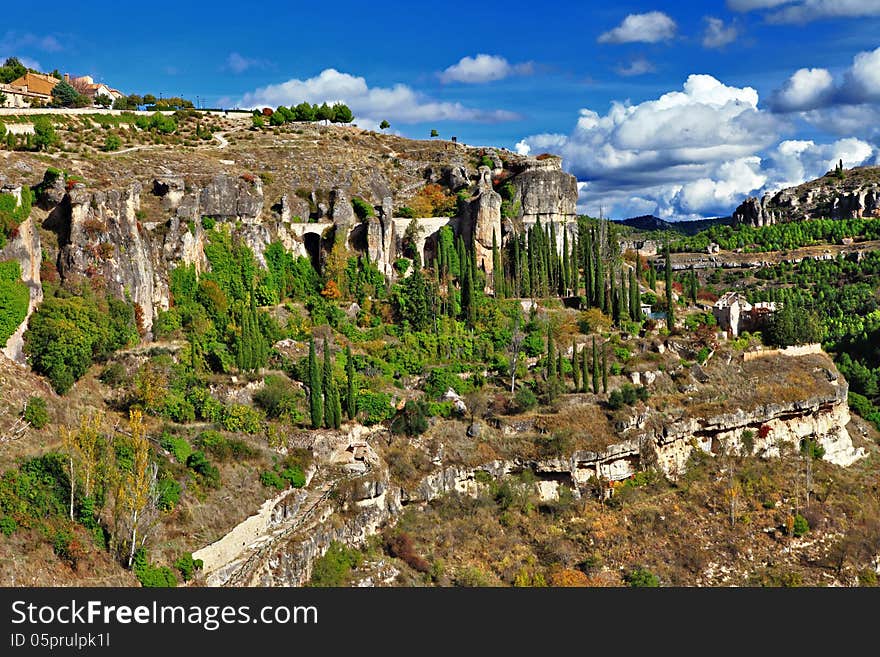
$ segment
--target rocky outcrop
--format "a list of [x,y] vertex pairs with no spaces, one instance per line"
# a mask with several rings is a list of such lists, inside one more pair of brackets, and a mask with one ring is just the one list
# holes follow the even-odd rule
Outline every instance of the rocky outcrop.
[[[21,279],[27,286],[30,294],[27,315],[16,331],[8,339],[2,350],[7,357],[23,366],[27,363],[23,350],[24,344],[23,337],[30,315],[43,298],[40,271],[42,259],[42,248],[39,234],[33,218],[29,217],[19,225],[17,230],[0,251],[0,261],[18,260],[21,270]],[[17,205],[21,203],[21,187],[10,188],[4,187],[0,191],[11,194],[17,198]]]
[[539,218],[544,226],[550,223],[565,224],[576,220],[578,192],[576,178],[562,170],[561,159],[554,156],[539,158],[528,158],[520,165],[511,179],[516,191],[513,201],[520,203],[520,216],[525,224],[535,223]]
[[488,167],[479,167],[480,176],[477,192],[470,204],[470,215],[468,222],[459,224],[465,234],[466,243],[473,239],[477,266],[483,269],[489,278],[494,270],[492,253],[493,237],[500,248],[502,238],[501,225],[501,197],[492,187],[491,172]]
[[758,227],[793,221],[825,218],[838,219],[880,217],[880,186],[872,172],[876,173],[877,168],[861,168],[848,171],[842,179],[832,175],[795,187],[764,195],[761,199],[750,197],[736,209],[733,215],[734,223]]

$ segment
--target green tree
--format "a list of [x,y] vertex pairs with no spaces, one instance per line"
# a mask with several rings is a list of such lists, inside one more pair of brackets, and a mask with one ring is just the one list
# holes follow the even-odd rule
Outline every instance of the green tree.
[[607,351],[603,344],[601,363],[602,373],[602,387],[603,393],[607,394],[608,390],[608,378],[607,355]]
[[64,80],[57,82],[52,90],[51,94],[53,99],[53,104],[60,107],[76,107],[82,104],[82,97],[76,89]]
[[600,372],[600,364],[598,354],[597,343],[594,335],[592,345],[592,390],[594,394],[598,394],[599,390]]
[[324,424],[325,428],[339,429],[341,422],[341,417],[342,413],[339,390],[333,375],[332,360],[329,343],[325,337],[324,343],[323,364],[324,410]]
[[386,120],[384,120],[380,123],[379,128],[384,131],[389,128],[391,124]]
[[53,124],[50,118],[45,116],[39,116],[34,119],[34,145],[39,150],[43,150],[55,144],[58,139],[55,132]]
[[314,339],[310,337],[309,347],[308,370],[310,413],[310,417],[313,428],[319,428],[322,424],[324,414],[323,407],[323,383],[321,373],[317,362]]
[[664,255],[665,267],[665,282],[666,308],[666,324],[669,331],[674,330],[675,320],[675,316],[673,290],[673,282],[670,247],[667,242]]
[[430,131],[430,135],[432,138],[437,137],[439,136],[439,132],[435,129],[433,129]]
[[326,102],[317,108],[315,114],[316,120],[330,122],[335,116],[333,108],[331,108]]
[[104,141],[103,150],[108,152],[115,151],[119,149],[122,143],[120,137],[114,134],[108,134]]
[[351,123],[354,119],[353,115],[349,107],[344,104],[340,103],[333,106],[333,122],[346,124]]
[[354,420],[357,413],[358,400],[357,389],[355,379],[355,371],[353,355],[350,346],[347,345],[345,350],[346,364],[346,410],[349,420]]
[[5,61],[2,67],[0,67],[0,83],[7,84],[26,74],[28,69],[15,57],[8,57]]

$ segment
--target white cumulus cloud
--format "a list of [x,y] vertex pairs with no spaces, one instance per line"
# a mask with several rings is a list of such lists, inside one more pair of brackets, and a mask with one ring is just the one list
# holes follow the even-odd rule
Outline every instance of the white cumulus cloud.
[[834,83],[832,75],[827,69],[819,68],[808,69],[802,68],[793,74],[780,90],[775,92],[771,99],[771,106],[777,111],[785,112],[810,110],[826,105],[831,99],[834,89]]
[[580,180],[579,210],[596,216],[602,207],[607,217],[620,218],[651,213],[664,218],[692,218],[729,215],[748,195],[758,195],[823,175],[841,157],[847,167],[867,163],[877,152],[871,144],[851,137],[829,144],[780,140],[789,126],[776,114],[760,108],[758,94],[753,88],[729,86],[708,75],[691,75],[681,89],[635,105],[615,101],[604,116],[590,109],[582,109],[571,134],[545,133],[524,138],[516,146],[517,152],[534,155],[546,151],[562,155],[565,168]]
[[480,53],[473,57],[465,56],[455,64],[448,67],[440,74],[440,80],[445,83],[456,82],[471,84],[484,83],[502,79],[516,75],[531,75],[534,70],[534,64],[530,62],[511,64],[505,57]]
[[639,42],[648,43],[656,43],[673,39],[676,33],[677,23],[665,13],[658,11],[653,11],[648,13],[638,14],[629,14],[620,25],[599,36],[598,42],[615,44]]
[[331,68],[323,71],[317,76],[303,80],[291,79],[285,82],[266,86],[245,94],[237,105],[246,108],[298,104],[302,102],[319,103],[344,102],[351,108],[356,120],[379,122],[383,120],[404,124],[450,120],[491,123],[514,120],[520,117],[516,114],[505,110],[486,110],[464,106],[460,103],[436,101],[403,84],[397,84],[392,87],[370,87],[363,77],[351,75]]
[[735,25],[728,25],[721,19],[713,17],[705,17],[706,26],[702,40],[702,45],[706,48],[721,48],[735,41],[739,35],[738,30]]

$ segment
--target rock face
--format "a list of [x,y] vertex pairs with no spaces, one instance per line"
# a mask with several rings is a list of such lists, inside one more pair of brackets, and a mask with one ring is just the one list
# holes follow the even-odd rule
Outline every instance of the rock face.
[[561,158],[550,156],[542,159],[528,158],[512,179],[516,192],[514,201],[519,202],[522,221],[527,224],[535,223],[539,218],[544,226],[551,222],[562,224],[575,221],[577,212],[576,207],[578,196],[576,177],[562,171]]
[[767,194],[761,199],[751,197],[738,207],[733,216],[734,223],[758,227],[798,220],[826,218],[836,219],[880,217],[880,183],[876,182],[877,167],[850,170],[843,179],[827,176],[803,185]]
[[479,167],[480,176],[477,193],[470,204],[470,223],[461,225],[467,242],[472,237],[476,252],[476,260],[477,266],[483,269],[489,278],[493,271],[492,245],[494,236],[500,249],[502,236],[501,227],[501,196],[492,188],[491,171],[486,167]]
[[[27,316],[3,347],[3,353],[9,358],[22,365],[26,365],[26,358],[23,349],[23,334],[26,329],[28,319],[33,311],[43,298],[40,271],[42,256],[41,242],[37,228],[33,219],[29,217],[18,226],[17,234],[8,241],[4,248],[0,250],[0,261],[11,260],[17,260],[21,268],[21,279],[28,287],[30,295]],[[19,204],[21,197],[21,188],[4,188],[0,191],[13,194]]]
[[132,301],[142,309],[143,329],[150,331],[156,310],[168,307],[167,271],[156,269],[162,253],[136,218],[140,205],[141,184],[135,183],[125,189],[91,193],[79,182],[70,191],[60,207],[62,214],[58,219],[63,222],[59,229],[59,270],[63,278],[74,276],[103,277],[109,292],[121,298],[129,295]]

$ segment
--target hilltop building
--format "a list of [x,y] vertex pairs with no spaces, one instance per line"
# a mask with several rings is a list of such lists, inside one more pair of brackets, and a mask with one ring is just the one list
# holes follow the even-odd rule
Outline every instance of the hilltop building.
[[739,292],[728,292],[715,302],[712,311],[720,329],[728,333],[729,337],[736,337],[743,331],[751,331],[758,330],[765,325],[776,310],[776,302],[759,302],[751,305]]

